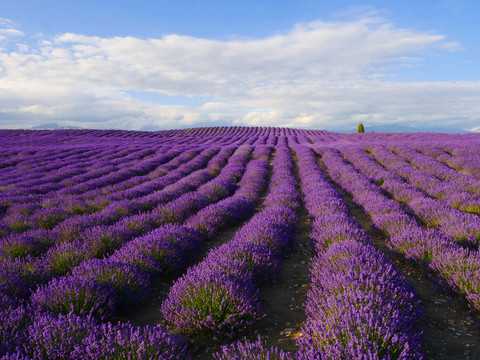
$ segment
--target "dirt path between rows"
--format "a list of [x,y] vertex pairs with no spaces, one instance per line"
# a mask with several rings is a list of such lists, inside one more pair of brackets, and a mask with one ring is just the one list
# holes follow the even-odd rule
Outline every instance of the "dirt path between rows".
[[313,252],[311,247],[310,236],[311,227],[308,215],[303,207],[299,211],[300,222],[297,228],[295,240],[290,253],[282,262],[280,273],[276,279],[262,287],[262,292],[264,300],[264,306],[266,310],[266,316],[258,325],[258,330],[264,339],[268,347],[275,346],[285,351],[293,353],[297,352],[296,339],[300,334],[300,329],[302,324],[306,318],[304,306],[306,299],[306,294],[310,285],[309,274],[309,265]]

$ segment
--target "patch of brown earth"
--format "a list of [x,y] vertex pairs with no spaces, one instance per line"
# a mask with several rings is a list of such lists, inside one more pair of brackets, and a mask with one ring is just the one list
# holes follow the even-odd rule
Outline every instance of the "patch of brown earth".
[[289,255],[283,260],[280,272],[277,278],[262,288],[266,317],[259,322],[258,327],[258,331],[265,340],[268,346],[275,346],[285,351],[293,353],[297,352],[296,339],[301,333],[301,325],[306,320],[304,305],[306,298],[306,294],[310,286],[309,267],[310,260],[313,254],[310,237],[311,227],[307,212],[303,209],[300,213],[300,222],[292,249]]

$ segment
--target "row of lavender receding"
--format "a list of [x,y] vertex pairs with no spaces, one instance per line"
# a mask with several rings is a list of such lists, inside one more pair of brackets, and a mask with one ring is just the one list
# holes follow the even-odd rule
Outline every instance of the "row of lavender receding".
[[354,196],[355,201],[363,206],[371,217],[373,224],[391,236],[387,245],[407,258],[426,265],[433,273],[438,274],[439,280],[444,282],[461,295],[465,297],[473,309],[480,310],[480,252],[463,248],[435,229],[423,228],[404,210],[400,204],[386,197],[378,187],[361,174],[352,165],[345,163],[338,151],[322,147],[318,149],[322,156],[322,160],[327,167],[333,179]]

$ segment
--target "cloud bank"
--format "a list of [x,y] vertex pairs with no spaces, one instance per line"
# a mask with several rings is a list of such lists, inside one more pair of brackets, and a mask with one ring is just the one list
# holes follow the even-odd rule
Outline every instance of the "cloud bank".
[[[234,39],[223,41],[170,34],[153,40],[129,37],[102,38],[69,33],[49,38],[42,36],[29,37],[4,18],[0,21],[0,128],[29,127],[48,122],[92,128],[113,128],[128,129],[157,128],[164,129],[220,125],[288,126],[301,128],[338,129],[355,127],[360,121],[370,124],[399,123],[416,126],[424,124],[470,129],[477,128],[480,121],[480,83],[466,82],[403,82],[396,79],[398,71],[420,66],[430,54],[459,50],[459,45],[449,41],[442,35],[399,28],[381,17],[370,14],[347,21],[318,21],[294,26],[290,31],[260,39]],[[185,98],[184,104],[171,105],[169,97]],[[192,105],[190,99],[204,99]]]

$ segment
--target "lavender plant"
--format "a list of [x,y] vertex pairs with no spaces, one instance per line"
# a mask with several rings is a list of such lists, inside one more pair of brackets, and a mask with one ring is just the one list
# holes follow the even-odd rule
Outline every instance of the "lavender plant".
[[250,360],[291,360],[294,358],[289,354],[275,347],[267,348],[259,335],[257,341],[250,343],[242,341],[238,341],[229,345],[222,346],[221,351],[213,354],[213,358],[219,360],[243,360],[241,359]]
[[67,314],[71,312],[78,315],[90,315],[100,318],[105,318],[111,315],[114,310],[114,293],[110,288],[94,280],[76,276],[69,276],[51,280],[48,284],[40,286],[31,297],[32,304],[55,314]]

